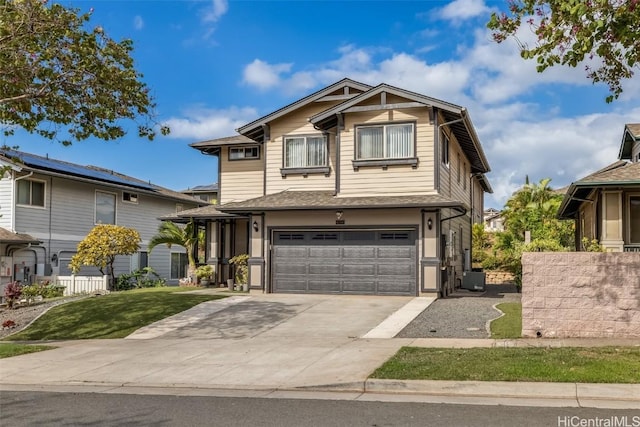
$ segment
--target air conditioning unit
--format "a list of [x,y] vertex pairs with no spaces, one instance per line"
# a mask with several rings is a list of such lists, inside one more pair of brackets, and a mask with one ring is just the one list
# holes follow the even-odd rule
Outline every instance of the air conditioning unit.
[[486,274],[485,272],[464,271],[463,275],[461,288],[468,290],[483,291],[485,290]]

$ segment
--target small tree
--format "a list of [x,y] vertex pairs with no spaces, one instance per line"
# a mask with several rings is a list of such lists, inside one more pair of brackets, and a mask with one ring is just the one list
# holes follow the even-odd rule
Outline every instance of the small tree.
[[154,116],[155,103],[140,73],[136,71],[132,57],[133,45],[132,40],[115,41],[106,34],[102,27],[87,28],[92,11],[81,14],[78,10],[58,4],[48,5],[46,0],[0,0],[0,125],[5,125],[4,134],[11,134],[16,126],[45,138],[58,141],[65,145],[92,137],[108,140],[121,138],[126,132],[121,119],[143,120],[138,122],[138,135],[152,140],[157,132],[167,134],[170,130],[165,126],[157,128]]
[[82,266],[96,266],[103,275],[107,274],[110,276],[109,287],[111,289],[114,278],[113,264],[117,255],[130,255],[135,253],[139,250],[141,239],[139,233],[134,229],[116,225],[105,224],[101,224],[94,227],[89,233],[78,245],[76,254],[72,257],[70,265],[72,271],[77,274]]

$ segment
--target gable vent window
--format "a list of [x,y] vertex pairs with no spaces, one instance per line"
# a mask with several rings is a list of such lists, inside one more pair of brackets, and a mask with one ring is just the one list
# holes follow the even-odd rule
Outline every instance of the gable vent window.
[[126,202],[137,204],[138,202],[138,195],[135,193],[125,192],[124,191],[122,195],[122,199],[125,203]]
[[259,148],[256,144],[255,146],[237,147],[229,147],[229,160],[242,160],[259,159]]

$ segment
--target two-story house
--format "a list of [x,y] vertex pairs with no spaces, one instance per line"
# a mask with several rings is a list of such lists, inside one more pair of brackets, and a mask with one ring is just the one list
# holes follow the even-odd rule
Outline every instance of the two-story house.
[[[114,266],[116,275],[149,266],[164,278],[176,280],[185,276],[187,260],[183,248],[158,246],[149,254],[147,247],[149,239],[156,233],[160,222],[157,217],[180,210],[198,207],[206,203],[192,197],[122,174],[93,166],[84,166],[13,150],[0,150],[0,165],[6,169],[0,182],[0,225],[4,230],[0,235],[0,252],[3,269],[0,273],[2,284],[15,280],[30,283],[35,276],[66,275],[70,273],[68,265],[79,243],[96,224],[114,224],[135,228],[140,234],[142,239],[141,250],[135,255],[118,257]],[[93,269],[83,268],[83,273],[96,273]]]
[[238,135],[190,144],[194,148],[219,158],[219,205],[179,213],[184,221],[192,218],[207,226],[207,262],[218,265],[219,281],[231,276],[226,264],[231,255],[249,253],[250,287],[268,292],[409,295],[432,293],[447,294],[460,284],[464,267],[469,267],[472,223],[483,223],[483,194],[492,190],[485,176],[489,166],[466,108],[385,84],[374,87],[348,79],[344,79],[239,128]]
[[626,124],[617,161],[571,184],[568,188],[559,210],[559,217],[563,219],[572,219],[576,221],[576,248],[583,248],[582,238],[597,240],[607,251],[618,252],[640,252],[640,124]]

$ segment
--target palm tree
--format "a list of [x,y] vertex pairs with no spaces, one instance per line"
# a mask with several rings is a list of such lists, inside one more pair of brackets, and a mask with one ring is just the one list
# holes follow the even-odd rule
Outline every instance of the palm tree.
[[183,227],[181,227],[170,221],[163,221],[158,228],[158,233],[151,238],[147,247],[150,253],[156,245],[165,244],[169,249],[174,244],[185,248],[188,256],[188,270],[187,274],[190,278],[194,275],[196,264],[194,256],[194,248],[200,241],[200,233],[194,233],[195,225],[193,219]]

